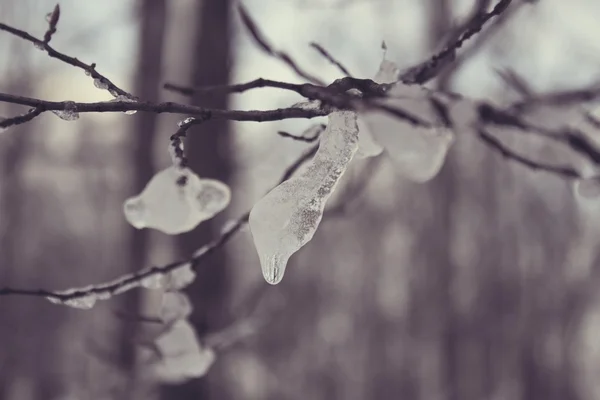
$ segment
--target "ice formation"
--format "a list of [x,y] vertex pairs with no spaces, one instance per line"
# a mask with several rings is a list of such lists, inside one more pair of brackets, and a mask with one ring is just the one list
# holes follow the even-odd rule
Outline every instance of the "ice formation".
[[158,355],[158,360],[151,365],[154,378],[166,383],[181,383],[193,378],[204,376],[215,360],[216,356],[213,349],[201,346],[191,325],[186,319],[179,319],[172,324],[167,331],[159,336],[154,342]]
[[407,85],[397,81],[399,73],[396,64],[384,59],[374,79],[377,83],[396,83],[388,90],[387,95],[381,102],[386,105],[409,113],[425,122],[430,126],[418,126],[385,111],[374,109],[360,114],[368,130],[361,132],[361,136],[368,137],[367,131],[373,136],[367,140],[373,141],[383,147],[397,168],[399,174],[413,181],[420,182],[425,182],[433,178],[440,170],[454,138],[453,132],[439,121],[436,113],[429,99],[431,93],[426,89],[417,85]]
[[137,229],[148,228],[153,228],[172,235],[187,232],[193,229],[201,222],[212,218],[229,204],[231,196],[229,187],[220,181],[209,179],[200,179],[194,172],[187,168],[176,168],[172,166],[157,173],[149,182],[145,188],[140,194],[125,201],[124,206],[124,213],[128,222]]
[[321,220],[326,202],[356,151],[358,140],[358,130],[356,113],[349,111],[339,111],[329,115],[327,128],[322,134],[318,150],[305,172],[284,182],[271,191],[254,206],[250,213],[249,224],[258,253],[264,278],[269,284],[276,284],[280,282],[284,274],[289,257],[311,240]]

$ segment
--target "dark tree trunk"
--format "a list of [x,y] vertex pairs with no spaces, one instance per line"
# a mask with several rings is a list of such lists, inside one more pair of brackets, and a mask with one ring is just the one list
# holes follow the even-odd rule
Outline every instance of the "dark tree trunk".
[[[230,7],[230,0],[204,0],[198,2],[196,14],[197,27],[194,37],[196,41],[192,47],[193,63],[191,83],[196,86],[225,84],[229,83],[230,31],[229,13]],[[195,283],[189,288],[188,293],[194,305],[194,311],[191,321],[200,337],[208,332],[221,328],[226,322],[225,300],[228,294],[228,285],[229,281],[225,254],[215,251],[200,268]],[[224,121],[210,121],[197,127],[188,133],[186,148],[190,167],[202,177],[213,178],[228,182],[230,175],[230,139],[228,123]],[[212,387],[217,385],[219,378],[219,372],[212,370],[206,378],[195,380],[180,386],[163,388],[163,399],[192,399],[196,400],[212,398],[227,399],[227,394],[224,387],[218,387],[213,394]],[[179,247],[182,257],[188,257],[198,248],[217,235],[223,222],[221,217],[202,223],[194,232],[180,236]],[[227,95],[214,93],[207,96],[197,95],[193,100],[193,104],[223,109],[227,107]]]
[[[142,0],[139,5],[140,25],[138,43],[139,52],[134,85],[134,93],[144,100],[158,102],[162,77],[161,65],[166,21],[166,0]],[[156,135],[156,123],[158,115],[153,113],[137,113],[135,117],[133,130],[134,134],[131,158],[134,162],[133,169],[132,193],[138,193],[143,189],[154,173],[153,159],[153,145]],[[145,229],[141,230],[131,229],[129,256],[128,264],[131,271],[136,271],[145,266],[149,247],[149,231]],[[133,343],[134,332],[130,323],[124,325],[121,355],[121,365],[125,371],[132,371],[132,379],[135,375],[134,367],[135,361],[135,347]],[[125,303],[124,307],[129,315],[136,315],[140,308],[140,299],[138,291],[132,291],[124,297]]]

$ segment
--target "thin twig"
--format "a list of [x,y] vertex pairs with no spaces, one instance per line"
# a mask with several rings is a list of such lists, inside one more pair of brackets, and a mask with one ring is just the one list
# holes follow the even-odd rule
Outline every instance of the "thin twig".
[[30,121],[42,113],[44,111],[40,108],[31,108],[27,113],[17,116],[9,118],[4,119],[0,118],[0,130],[3,130],[13,126],[25,123]]
[[298,65],[287,53],[276,50],[269,44],[267,40],[243,5],[239,3],[238,8],[242,21],[259,47],[268,54],[280,60],[290,67],[296,74],[310,82],[323,86],[326,86],[320,79],[302,70]]
[[326,59],[340,70],[344,75],[348,77],[352,77],[352,75],[345,66],[334,57],[324,48],[319,44],[315,42],[310,42],[310,46],[320,53]]
[[558,175],[568,179],[579,179],[583,177],[577,170],[571,167],[546,164],[537,162],[529,159],[511,150],[501,142],[481,128],[478,132],[479,136],[488,146],[497,151],[506,158],[514,161],[530,169],[538,171],[543,171]]
[[59,20],[60,16],[60,7],[58,3],[57,3],[54,8],[52,12],[47,15],[48,25],[48,29],[45,33],[43,43],[48,44],[51,39],[53,34],[56,33],[57,24]]
[[132,97],[131,94],[120,88],[103,75],[97,72],[95,63],[89,65],[73,57],[68,56],[56,50],[49,44],[37,38],[22,30],[10,26],[0,22],[0,30],[7,32],[13,35],[30,42],[37,48],[46,52],[49,57],[57,59],[67,64],[81,69],[85,71],[85,73],[94,79],[97,79],[105,83],[109,92],[115,96],[120,96]]
[[508,7],[513,0],[500,0],[489,13],[477,13],[464,28],[461,34],[458,35],[455,40],[450,43],[423,63],[409,69],[400,76],[400,81],[407,83],[417,83],[422,84],[435,77],[440,70],[440,65],[444,65],[449,63],[457,49],[461,48],[465,41],[466,41],[479,32],[485,25],[491,19],[502,14]]
[[295,135],[287,132],[281,131],[277,131],[278,135],[282,136],[282,137],[291,139],[297,141],[309,143],[316,141],[319,137],[321,133],[326,129],[326,125],[322,124],[317,124],[319,125],[312,126],[307,129],[300,135]]

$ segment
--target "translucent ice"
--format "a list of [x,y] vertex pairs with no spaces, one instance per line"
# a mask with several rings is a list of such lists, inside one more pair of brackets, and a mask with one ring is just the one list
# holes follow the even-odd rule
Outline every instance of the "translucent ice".
[[93,82],[94,82],[94,85],[96,88],[105,90],[108,89],[109,85],[108,84],[104,79],[96,78],[95,78]]
[[77,111],[75,103],[71,101],[67,101],[69,102],[65,102],[65,105],[64,110],[52,110],[52,113],[56,115],[63,120],[69,121],[73,121],[79,119],[79,114]]
[[156,229],[168,234],[179,234],[192,230],[200,223],[213,217],[229,205],[231,195],[229,187],[222,182],[210,179],[201,179],[192,171],[187,168],[176,168],[172,166],[157,173],[149,182],[140,195],[130,198],[124,202],[124,213],[128,222],[137,229],[148,228]]
[[381,102],[385,105],[407,112],[426,122],[431,126],[416,126],[407,121],[382,110],[370,110],[359,114],[359,150],[356,156],[362,158],[379,155],[385,149],[401,175],[416,182],[424,182],[433,178],[440,170],[454,138],[452,131],[444,126],[433,108],[429,98],[431,94],[427,89],[417,85],[408,85],[398,82],[400,71],[396,63],[386,60],[385,55],[378,71],[373,80],[381,84],[393,84]]
[[212,349],[201,346],[190,323],[185,319],[180,319],[171,325],[169,330],[161,335],[155,340],[155,344],[159,358],[152,364],[152,368],[154,377],[162,382],[169,383],[181,383],[191,379],[204,376],[216,359],[215,354]]
[[330,113],[328,126],[322,135],[318,150],[305,172],[284,182],[271,191],[254,206],[250,213],[249,224],[258,253],[264,278],[269,284],[276,284],[280,282],[284,274],[289,257],[311,240],[322,218],[325,204],[357,149],[358,131],[355,112],[347,111]]
[[[416,182],[426,182],[437,175],[454,140],[454,134],[449,128],[445,127],[436,112],[430,100],[431,93],[426,89],[417,85],[407,85],[397,81],[388,91],[386,98],[382,100],[383,104],[409,113],[426,122],[430,126],[417,126],[407,121],[382,110],[370,110],[360,115],[372,134],[375,142],[383,146],[401,175]],[[379,83],[386,83],[393,82],[397,77],[397,67],[392,63],[384,59],[375,78]]]
[[[47,297],[46,299],[52,303],[59,304],[75,308],[82,309],[91,309],[95,304],[98,299],[95,294],[90,294],[85,296],[69,299],[64,300],[56,297]],[[68,290],[64,292],[59,292],[59,294],[70,294]]]
[[163,294],[160,314],[162,321],[169,324],[181,319],[187,318],[192,313],[192,306],[188,297],[184,293],[176,291],[178,292],[166,292]]

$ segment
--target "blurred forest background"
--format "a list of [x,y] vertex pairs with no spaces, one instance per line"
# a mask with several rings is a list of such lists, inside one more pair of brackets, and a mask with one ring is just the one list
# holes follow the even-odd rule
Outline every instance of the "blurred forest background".
[[[194,302],[193,322],[201,339],[220,343],[216,362],[205,377],[180,385],[150,384],[138,378],[137,348],[149,329],[137,316],[152,314],[159,301],[151,290],[133,291],[85,311],[59,307],[39,298],[0,297],[0,400],[201,399],[254,399],[569,400],[600,399],[600,296],[600,257],[596,210],[577,208],[568,182],[509,163],[475,138],[458,132],[458,141],[439,177],[423,186],[400,180],[383,156],[354,163],[313,241],[295,255],[280,286],[266,284],[247,228],[205,261],[194,284],[185,290]],[[223,179],[233,187],[234,202],[226,212],[190,233],[172,237],[127,226],[122,214],[122,202],[142,189],[154,172],[168,165],[167,143],[182,116],[143,114],[87,114],[71,123],[48,114],[0,135],[0,286],[59,289],[107,281],[123,273],[185,257],[218,234],[224,223],[248,210],[307,145],[277,136],[277,130],[299,133],[316,121],[291,120],[272,123],[229,123],[212,121],[192,130],[188,148],[192,168],[203,177]],[[257,49],[242,28],[232,0],[107,0],[100,2],[62,0],[60,28],[52,41],[54,48],[98,66],[100,72],[144,100],[175,100],[204,106],[259,109],[287,106],[301,98],[269,88],[231,96],[200,96],[190,99],[162,90],[163,82],[204,86],[262,78],[300,82],[292,72]],[[373,77],[382,58],[381,41],[387,42],[389,58],[405,68],[423,59],[447,39],[475,7],[475,0],[244,0],[245,5],[276,48],[288,51],[306,68],[329,82],[341,75],[307,44],[315,40],[336,55],[356,76]],[[467,45],[452,67],[431,85],[499,103],[516,97],[497,71],[510,68],[522,75],[533,89],[540,92],[584,86],[600,78],[600,2],[593,0],[522,0]],[[112,98],[106,91],[98,90],[84,73],[50,58],[24,41],[0,32],[0,91],[53,100],[100,101]],[[44,15],[55,7],[52,0],[0,1],[0,21],[42,37],[46,27]],[[547,160],[560,160],[554,149],[515,140],[516,148]],[[14,115],[23,109],[0,103],[0,115]],[[259,321],[244,330],[243,321]]]

